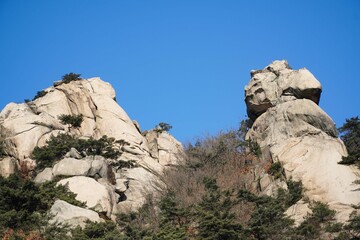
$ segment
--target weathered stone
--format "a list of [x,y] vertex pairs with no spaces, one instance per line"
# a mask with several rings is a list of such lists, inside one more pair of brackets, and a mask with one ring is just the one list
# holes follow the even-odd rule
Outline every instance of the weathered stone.
[[70,158],[81,159],[82,157],[78,151],[76,149],[72,147],[69,152],[65,155],[65,157]]
[[56,176],[60,175],[69,176],[87,176],[91,168],[91,161],[85,160],[80,160],[73,158],[64,158],[54,165],[53,170],[53,175]]
[[184,151],[181,143],[179,142],[167,132],[163,131],[152,130],[145,133],[145,137],[148,143],[150,154],[153,158],[158,159],[158,161],[162,166],[178,164],[179,159],[183,159]]
[[298,202],[290,207],[286,210],[285,214],[294,220],[295,222],[294,221],[295,226],[299,226],[312,211],[311,210],[309,207],[309,204],[303,201],[304,200],[299,200]]
[[107,178],[108,170],[108,166],[105,160],[103,159],[99,160],[93,160],[91,163],[91,168],[89,172],[88,171],[88,176],[92,176],[93,177],[98,174],[100,176],[103,178]]
[[283,102],[299,99],[306,98],[318,103],[319,101],[322,88],[319,82],[307,69],[293,70],[291,69],[286,61],[275,61],[265,68],[251,73],[252,77],[249,83],[245,88],[245,100],[247,107],[248,115],[253,121],[268,109],[268,108],[273,107]]
[[129,185],[129,180],[127,179],[116,179],[116,184],[115,186],[116,192],[124,192],[128,189]]
[[54,216],[52,220],[49,222],[57,222],[63,224],[69,224],[71,228],[72,227],[80,226],[81,228],[85,227],[85,221],[90,220],[88,221],[97,222],[101,222],[103,221],[96,212],[91,210],[78,207],[70,204],[62,200],[56,200],[52,207],[51,206],[50,213]]
[[0,161],[0,176],[5,177],[7,177],[14,173],[15,173],[16,167],[16,160],[14,158],[8,157],[6,157],[1,160]]
[[86,206],[89,208],[93,208],[96,211],[105,213],[109,218],[113,212],[113,207],[117,201],[117,197],[114,192],[109,186],[103,185],[98,182],[92,178],[81,176],[76,176],[69,178],[63,179],[58,182],[58,184],[65,185],[69,186],[69,190],[77,194],[76,199],[83,202],[86,202]]
[[53,176],[52,168],[46,168],[35,177],[34,182],[39,183],[44,183],[44,182],[53,180],[54,174]]
[[131,169],[128,169],[123,172],[124,175],[128,181],[128,187],[125,192],[124,196],[126,200],[121,202],[117,204],[117,206],[120,212],[126,212],[133,211],[137,209],[142,206],[145,201],[147,195],[154,192],[153,185],[158,183],[158,179],[151,173],[147,171],[143,168],[135,168]]

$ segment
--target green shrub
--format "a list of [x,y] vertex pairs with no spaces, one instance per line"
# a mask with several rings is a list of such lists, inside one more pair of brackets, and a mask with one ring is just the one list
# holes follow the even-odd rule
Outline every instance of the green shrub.
[[356,164],[359,168],[360,166],[360,121],[359,117],[353,117],[351,118],[346,120],[345,124],[341,127],[340,126],[339,130],[341,134],[341,139],[343,140],[346,147],[348,151],[348,156],[341,159],[343,160],[338,163],[343,164],[347,164],[345,165]]
[[272,163],[268,171],[269,174],[273,176],[274,176],[275,179],[278,179],[283,177],[282,172],[283,174],[283,169],[281,163],[279,162],[276,162]]
[[110,164],[110,165],[118,170],[124,168],[134,168],[139,167],[139,166],[135,160],[123,161],[125,160],[119,160],[115,162]]
[[51,136],[46,145],[42,147],[35,147],[32,153],[32,157],[37,161],[37,168],[42,169],[46,167],[51,167],[55,161],[60,159],[73,147],[77,149],[81,153],[85,156],[86,155],[100,155],[109,158],[116,159],[121,153],[114,147],[115,139],[104,136],[97,140],[92,138],[86,140],[84,139],[80,139],[71,135],[65,133],[61,133],[56,136]]
[[6,155],[5,148],[5,146],[4,141],[0,141],[0,158]]
[[317,221],[321,223],[327,221],[333,220],[333,219],[335,215],[336,211],[330,209],[328,205],[328,204],[316,201],[310,206],[310,207],[312,211],[311,218],[313,218]]
[[44,91],[46,90],[41,90],[40,92],[39,90],[32,100],[33,101],[46,95],[48,92]]
[[63,75],[62,79],[62,83],[66,83],[65,84],[69,83],[73,81],[81,80],[80,76],[82,75],[80,74],[78,74],[71,72],[70,73]]
[[[335,215],[335,211],[330,209],[329,208],[328,204],[316,201],[310,204],[310,208],[313,212],[307,216],[305,220],[300,225],[296,230],[299,235],[303,236],[307,239],[319,239],[321,233],[327,230],[326,226],[324,227],[323,223],[328,223],[332,224],[331,222],[333,219]],[[333,226],[333,230],[339,226]],[[332,228],[328,228],[329,231]]]
[[61,133],[56,136],[52,135],[45,146],[41,147],[35,147],[32,153],[32,158],[36,160],[38,169],[43,169],[46,167],[52,167],[54,161],[58,160],[66,154],[71,148],[71,147],[75,147],[76,148],[78,140],[78,139],[73,136],[66,134]]
[[291,179],[290,178],[287,182],[288,190],[288,196],[286,202],[286,207],[290,207],[291,206],[297,202],[302,198],[303,194],[302,195],[303,189],[303,185],[301,181],[294,181]]
[[173,128],[172,127],[170,124],[162,122],[159,123],[159,124],[155,126],[155,130],[159,132],[166,131],[168,131]]
[[95,222],[87,221],[85,226],[82,230],[81,226],[76,228],[71,231],[72,239],[75,240],[85,240],[89,239],[106,240],[115,240],[120,239],[121,235],[121,233],[117,228],[116,224],[112,221],[101,222],[99,223]]
[[31,181],[22,179],[18,174],[14,174],[6,178],[0,177],[0,232],[3,233],[7,229],[22,230],[26,232],[36,229],[42,229],[47,223],[48,218],[47,216],[47,212],[50,208],[56,199],[61,199],[73,204],[80,206],[85,206],[80,202],[75,199],[75,194],[68,191],[68,189],[64,186],[56,186],[56,183],[50,182],[38,185]]
[[69,115],[61,114],[58,118],[63,125],[68,124],[75,128],[80,128],[82,123],[84,119],[82,114],[76,115]]

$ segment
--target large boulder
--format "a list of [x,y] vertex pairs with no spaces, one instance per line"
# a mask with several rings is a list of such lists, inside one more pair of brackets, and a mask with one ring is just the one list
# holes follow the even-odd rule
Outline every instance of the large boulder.
[[91,168],[92,162],[90,161],[84,160],[80,160],[73,158],[64,158],[56,164],[54,166],[52,170],[53,174],[53,175],[58,176],[58,175],[67,176],[87,176]]
[[[360,202],[359,186],[354,183],[360,175],[360,171],[356,168],[338,164],[347,153],[344,145],[338,137],[335,125],[331,118],[317,105],[321,88],[317,80],[309,73],[303,73],[299,70],[296,74],[288,68],[287,63],[283,61],[274,63],[254,74],[249,84],[246,88],[246,100],[248,111],[252,113],[255,121],[247,134],[247,138],[257,142],[260,146],[265,156],[269,156],[273,162],[280,162],[284,169],[286,178],[302,182],[305,190],[305,194],[310,200],[326,202],[333,209],[337,211],[337,219],[343,222],[347,220],[352,210],[352,206]],[[303,218],[305,208],[292,208],[291,215],[298,221]],[[280,80],[293,89],[291,94],[284,95],[284,87],[279,82]],[[257,107],[266,102],[272,103],[260,111]],[[257,81],[257,86],[261,86],[261,91],[254,90],[254,81]],[[269,74],[277,77],[262,77]],[[295,209],[300,209],[298,215]],[[263,98],[260,92],[265,94]],[[253,96],[248,95],[251,91]],[[255,79],[260,74],[259,78]]]
[[113,208],[116,204],[118,200],[119,196],[116,194],[114,189],[109,186],[99,183],[95,179],[87,177],[81,176],[77,176],[68,178],[59,181],[58,184],[68,186],[69,190],[77,194],[76,199],[82,202],[85,202],[87,207],[93,209],[98,212],[104,213],[110,218],[112,215],[114,210]]
[[274,106],[280,103],[292,100],[305,98],[314,101],[315,103],[319,103],[322,88],[320,82],[306,69],[292,70],[288,63],[284,61],[275,61],[262,70],[251,71],[251,78],[249,83],[245,88],[245,100],[247,107],[248,116],[254,121],[259,116],[269,108]]
[[88,209],[86,209],[72,205],[62,200],[56,200],[52,207],[51,206],[50,212],[53,216],[51,222],[57,222],[63,224],[69,224],[71,228],[72,227],[81,226],[79,227],[84,227],[86,223],[86,221],[99,222],[103,221],[96,212]]

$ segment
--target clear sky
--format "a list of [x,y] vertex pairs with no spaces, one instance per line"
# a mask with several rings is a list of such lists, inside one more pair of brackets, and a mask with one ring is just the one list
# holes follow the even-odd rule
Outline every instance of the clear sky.
[[173,125],[172,134],[183,142],[192,141],[197,137],[237,127],[241,119],[245,119],[244,86],[249,82],[251,69],[261,69],[274,60],[286,59],[294,69],[307,67],[324,86],[320,105],[334,120],[339,127],[346,119],[360,114],[360,0],[277,1],[183,0],[179,1],[159,0],[128,1],[122,0],[64,0],[58,1],[42,0],[0,0],[0,106],[1,110],[8,102],[21,102],[25,99],[32,99],[36,92],[49,86],[63,75],[70,72],[80,73],[86,78],[98,76],[113,85],[117,93],[117,100],[131,118],[139,122],[143,130],[151,128],[161,121]]

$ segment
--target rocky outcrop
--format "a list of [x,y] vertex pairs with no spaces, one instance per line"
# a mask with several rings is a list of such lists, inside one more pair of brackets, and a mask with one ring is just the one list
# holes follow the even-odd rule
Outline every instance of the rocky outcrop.
[[[317,105],[320,97],[321,85],[307,69],[291,70],[286,61],[276,61],[262,70],[253,71],[249,85],[245,87],[245,99],[249,115],[254,122],[246,137],[257,142],[260,146],[265,156],[270,157],[273,162],[280,162],[285,170],[285,175],[287,179],[301,180],[304,186],[305,194],[310,200],[326,202],[333,209],[337,211],[337,219],[343,222],[347,219],[351,211],[353,211],[352,204],[357,205],[360,201],[360,195],[359,186],[354,183],[360,176],[359,169],[338,164],[343,156],[347,155],[345,146],[338,137],[335,125],[331,118]],[[293,217],[299,221],[299,216],[306,216],[301,210],[307,207],[294,207],[290,212]]]
[[[105,135],[110,136],[118,140],[122,140],[129,144],[129,148],[134,149],[132,153],[139,155],[147,155],[148,149],[146,142],[124,110],[115,101],[115,92],[109,83],[104,82],[99,78],[90,78],[92,79],[71,82],[67,84],[63,84],[45,89],[46,95],[31,102],[19,104],[11,103],[6,106],[1,112],[0,117],[2,126],[9,132],[7,138],[11,142],[12,148],[7,149],[9,155],[21,160],[31,156],[31,153],[35,146],[40,146],[44,145],[51,135],[55,135],[61,132],[71,132],[80,136],[89,138],[90,137],[99,138]],[[58,118],[61,114],[72,115],[83,114],[84,120],[79,129],[71,129],[67,126],[61,124]]]
[[286,61],[274,61],[274,62],[262,70],[251,70],[251,79],[249,83],[245,88],[245,100],[247,107],[248,116],[254,121],[259,116],[267,110],[268,108],[273,107],[283,102],[298,99],[309,99],[318,104],[319,102],[322,89],[320,82],[306,69],[292,70]]
[[179,159],[182,159],[184,152],[182,144],[167,132],[156,129],[145,132],[144,135],[147,141],[151,157],[157,160],[160,164],[164,166],[169,165],[174,165],[178,164]]
[[[77,194],[77,199],[86,202],[87,207],[104,214],[109,218],[114,217],[119,210],[127,208],[134,210],[140,207],[148,193],[152,193],[154,185],[162,183],[159,177],[166,165],[176,164],[183,153],[182,145],[167,132],[158,132],[149,139],[142,135],[139,124],[135,121],[130,119],[124,110],[117,104],[114,90],[109,83],[104,82],[99,78],[92,78],[73,81],[66,83],[58,82],[51,87],[43,90],[46,94],[33,100],[18,104],[10,103],[0,112],[0,135],[5,142],[5,158],[0,160],[1,175],[7,176],[15,171],[10,163],[14,163],[18,166],[27,166],[33,169],[36,164],[32,157],[33,148],[44,146],[50,137],[63,133],[69,134],[82,139],[98,139],[105,135],[114,139],[114,149],[120,153],[116,159],[107,159],[101,156],[88,156],[83,152],[79,153],[74,147],[52,166],[36,173],[35,182],[39,183],[65,177],[58,184],[67,185],[71,191]],[[83,115],[83,121],[80,127],[76,128],[63,124],[59,119],[59,115]],[[148,132],[156,132],[152,130]]]

